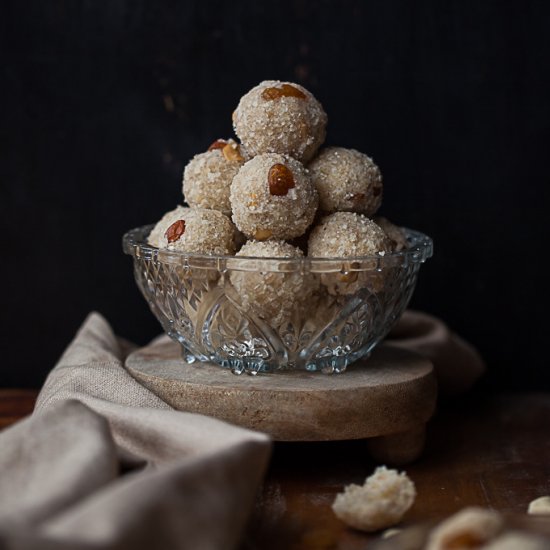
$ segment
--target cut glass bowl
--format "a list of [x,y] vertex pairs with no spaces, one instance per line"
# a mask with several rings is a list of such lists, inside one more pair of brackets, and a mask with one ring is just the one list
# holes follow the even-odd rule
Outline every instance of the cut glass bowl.
[[[147,237],[153,225],[132,229],[123,236],[123,251],[133,257],[135,281],[167,335],[182,345],[185,362],[213,362],[230,369],[236,374],[298,370],[342,373],[350,363],[367,355],[386,335],[405,309],[413,292],[420,267],[433,254],[433,242],[426,234],[404,228],[409,246],[402,251],[354,258],[252,258],[232,256],[210,256],[159,249],[147,244]],[[241,294],[243,288],[249,292]]]

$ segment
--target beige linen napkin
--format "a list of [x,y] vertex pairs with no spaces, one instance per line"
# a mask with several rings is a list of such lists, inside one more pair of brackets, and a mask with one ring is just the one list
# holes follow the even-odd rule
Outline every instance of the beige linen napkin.
[[[270,439],[265,435],[235,427],[214,419],[174,410],[127,374],[122,364],[133,346],[114,335],[109,325],[99,314],[89,316],[47,380],[39,396],[34,414],[0,434],[0,549],[108,549],[112,550],[171,549],[232,549],[238,544],[270,455]],[[447,328],[441,321],[423,313],[407,311],[390,335],[392,343],[423,353],[433,360],[440,385],[446,393],[455,393],[471,386],[485,368],[476,351]]]
[[91,314],[47,380],[40,394],[34,414],[0,434],[0,548],[27,549],[69,548],[150,549],[232,549],[238,544],[269,458],[271,445],[268,436],[239,428],[208,417],[175,411],[131,378],[122,367],[128,345],[116,338],[106,321],[99,314]]
[[392,344],[416,352],[429,358],[433,363],[438,385],[439,394],[454,396],[468,390],[485,371],[485,363],[476,349],[453,331],[440,319],[423,312],[412,310],[406,310],[388,336],[387,341]]

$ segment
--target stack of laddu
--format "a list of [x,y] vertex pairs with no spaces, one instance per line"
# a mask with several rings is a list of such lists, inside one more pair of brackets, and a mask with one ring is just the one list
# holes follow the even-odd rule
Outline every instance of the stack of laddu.
[[[164,215],[149,235],[148,242],[155,247],[205,255],[233,255],[245,257],[296,258],[307,256],[321,258],[351,258],[384,254],[406,247],[407,241],[401,229],[383,218],[373,218],[382,202],[382,179],[380,171],[371,158],[355,150],[338,147],[320,148],[325,139],[327,118],[322,106],[310,92],[298,84],[276,81],[264,81],[243,96],[233,114],[234,130],[240,141],[218,139],[204,152],[196,155],[185,167],[183,179],[183,195],[188,207],[180,206]],[[264,319],[282,318],[299,302],[306,302],[319,285],[312,277],[298,272],[282,274],[233,272],[230,280],[241,296],[243,307],[253,307]],[[329,294],[352,294],[355,290],[354,280],[342,277],[325,285]]]

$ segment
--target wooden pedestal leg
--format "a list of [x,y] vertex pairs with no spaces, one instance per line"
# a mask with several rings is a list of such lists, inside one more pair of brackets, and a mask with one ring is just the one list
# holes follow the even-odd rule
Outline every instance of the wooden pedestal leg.
[[369,452],[373,459],[382,464],[400,466],[412,462],[420,456],[424,448],[426,426],[423,424],[408,431],[389,435],[372,438],[367,440],[367,444]]

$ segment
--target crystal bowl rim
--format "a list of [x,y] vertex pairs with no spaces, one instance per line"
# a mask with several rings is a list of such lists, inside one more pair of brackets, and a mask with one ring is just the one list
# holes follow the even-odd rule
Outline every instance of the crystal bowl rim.
[[123,251],[134,258],[157,261],[160,263],[175,264],[202,269],[214,269],[219,270],[232,269],[246,271],[302,271],[319,272],[364,271],[379,270],[385,267],[393,267],[405,265],[412,263],[423,263],[433,255],[433,240],[427,234],[402,226],[411,245],[407,248],[402,250],[380,254],[350,257],[316,257],[308,256],[291,258],[203,254],[158,248],[147,243],[146,237],[155,224],[150,224],[131,229],[123,235]]

